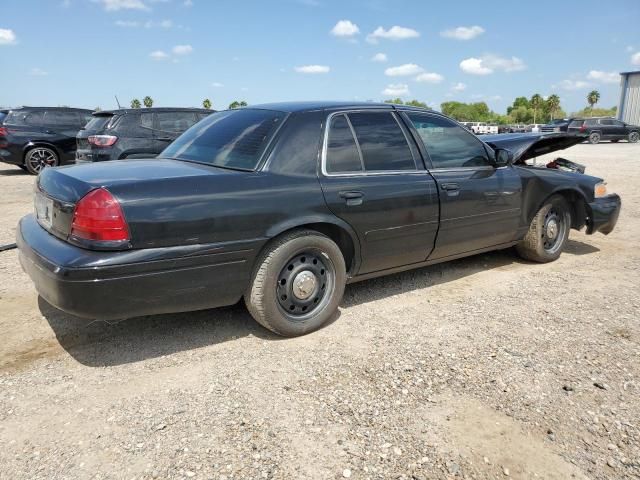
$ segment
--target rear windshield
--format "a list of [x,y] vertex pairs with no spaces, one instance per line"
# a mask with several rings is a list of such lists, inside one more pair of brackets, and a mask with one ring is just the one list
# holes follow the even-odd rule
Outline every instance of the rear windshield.
[[213,113],[180,136],[161,153],[158,157],[192,161],[233,169],[254,170],[257,166],[259,161],[273,135],[285,117],[285,113],[276,111],[252,109],[239,109]]
[[116,117],[111,115],[101,115],[97,116],[93,116],[89,122],[84,126],[84,130],[89,130],[94,131],[101,130],[107,127],[107,125],[111,120],[115,120]]

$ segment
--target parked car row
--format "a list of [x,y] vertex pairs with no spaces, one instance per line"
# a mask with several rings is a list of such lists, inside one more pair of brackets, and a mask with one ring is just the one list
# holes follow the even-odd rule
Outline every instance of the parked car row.
[[64,107],[23,107],[15,109],[0,111],[0,161],[18,166],[33,174],[38,174],[45,166],[56,166],[74,163],[130,158],[153,157],[159,154],[179,135],[212,112],[212,110],[188,108],[156,108],[124,109],[94,112],[90,110]]

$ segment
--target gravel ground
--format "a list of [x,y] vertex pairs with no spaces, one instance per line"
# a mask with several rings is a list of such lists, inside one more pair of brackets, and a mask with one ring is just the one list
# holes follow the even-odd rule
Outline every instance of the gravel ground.
[[[640,253],[640,146],[625,144],[576,145],[563,155],[587,166],[587,172],[607,178],[610,189],[622,194],[624,205],[617,229],[608,236],[572,232],[567,250],[556,263],[540,265],[520,261],[510,250],[492,253],[348,286],[338,319],[326,328],[302,338],[282,340],[256,325],[242,306],[193,313],[137,318],[114,324],[85,322],[57,311],[40,299],[18,265],[16,251],[0,252],[0,478],[42,479],[71,478],[360,479],[518,478],[579,479],[639,478],[640,474],[640,325]],[[18,217],[30,212],[33,178],[12,167],[0,167],[0,244],[12,241]]]

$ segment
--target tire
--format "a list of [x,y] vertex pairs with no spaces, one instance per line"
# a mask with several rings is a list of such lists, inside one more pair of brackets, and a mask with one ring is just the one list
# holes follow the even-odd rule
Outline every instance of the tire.
[[554,261],[559,257],[567,242],[571,225],[571,212],[570,207],[566,200],[561,195],[554,195],[547,200],[534,217],[526,235],[516,246],[517,253],[524,259],[536,262],[543,263]]
[[592,144],[598,144],[600,141],[601,137],[600,133],[596,132],[594,132],[589,135],[589,142]]
[[34,175],[38,175],[42,169],[49,166],[54,167],[59,165],[59,158],[56,152],[50,148],[37,146],[26,152],[24,160],[24,166],[28,172]]
[[631,132],[628,137],[628,141],[631,143],[637,143],[639,140],[640,142],[640,132]]
[[289,337],[300,336],[318,329],[328,322],[336,312],[343,295],[346,282],[346,270],[345,263],[341,250],[330,238],[315,231],[307,230],[296,230],[274,239],[257,261],[250,284],[244,296],[246,305],[253,318],[264,327],[279,335]]

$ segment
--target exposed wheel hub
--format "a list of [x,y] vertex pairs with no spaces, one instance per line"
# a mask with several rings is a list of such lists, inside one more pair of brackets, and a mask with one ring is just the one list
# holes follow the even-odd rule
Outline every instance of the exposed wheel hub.
[[542,230],[542,239],[544,248],[547,252],[552,253],[558,250],[562,245],[564,236],[566,235],[566,230],[568,226],[566,223],[565,216],[560,212],[552,208],[545,217],[544,224]]
[[332,264],[322,253],[313,251],[301,253],[289,260],[279,274],[276,288],[278,301],[282,310],[289,316],[302,319],[309,315],[324,304],[335,282]]
[[546,229],[546,237],[551,240],[555,239],[557,237],[558,231],[558,224],[556,219],[552,218],[547,222]]

